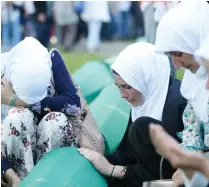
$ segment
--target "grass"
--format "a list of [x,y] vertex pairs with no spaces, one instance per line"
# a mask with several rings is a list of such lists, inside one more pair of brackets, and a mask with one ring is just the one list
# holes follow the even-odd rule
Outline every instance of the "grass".
[[[92,54],[85,52],[64,52],[61,48],[60,51],[64,59],[66,64],[69,71],[73,73],[74,72],[80,68],[81,66],[89,61],[98,61],[103,60],[102,58]],[[184,71],[182,70],[176,70],[176,78],[180,80],[182,80],[184,73]]]
[[184,74],[184,70],[176,70],[176,78],[180,80],[182,80]]
[[94,61],[95,59],[95,61],[99,60],[97,61],[103,60],[97,56],[96,56],[92,54],[90,54],[86,52],[65,52],[61,50],[61,52],[66,64],[69,71],[73,73],[74,72],[80,68],[81,66],[89,61]]

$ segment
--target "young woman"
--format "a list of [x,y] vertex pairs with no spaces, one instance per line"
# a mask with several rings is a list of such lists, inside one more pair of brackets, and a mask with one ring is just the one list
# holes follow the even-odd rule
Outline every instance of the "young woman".
[[[126,132],[120,145],[116,151],[106,159],[102,156],[96,153],[86,149],[79,149],[80,153],[90,160],[97,170],[107,177],[109,186],[122,186],[137,187],[141,186],[144,181],[159,179],[159,167],[161,158],[155,151],[150,139],[148,131],[148,126],[150,122],[161,124],[169,133],[173,137],[178,140],[176,133],[182,130],[183,126],[182,119],[182,114],[187,102],[180,94],[180,82],[170,76],[170,69],[168,57],[154,53],[154,45],[147,43],[136,43],[129,46],[122,51],[116,59],[111,68],[113,72],[115,83],[118,87],[121,93],[121,97],[127,100],[127,101],[131,106],[131,111],[130,118]],[[163,167],[163,173],[165,178],[171,178],[173,171],[168,163],[165,163]]]

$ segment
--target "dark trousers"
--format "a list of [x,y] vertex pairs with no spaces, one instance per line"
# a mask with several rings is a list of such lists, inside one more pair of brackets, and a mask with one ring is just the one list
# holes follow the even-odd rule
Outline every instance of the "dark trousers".
[[[154,119],[149,117],[140,117],[131,125],[128,134],[128,136],[133,155],[134,155],[137,161],[137,164],[128,165],[126,174],[122,180],[118,179],[109,178],[107,179],[108,183],[108,187],[141,187],[144,181],[156,180],[160,179],[160,172],[159,174],[161,156],[157,154],[151,142],[149,134],[149,124],[154,123],[162,125],[167,131],[170,135],[174,134],[169,125],[171,124],[165,124],[160,121]],[[172,175],[173,175],[174,171],[168,162],[164,160],[162,169],[163,179],[171,179]]]
[[74,43],[74,41],[76,36],[77,28],[77,24],[68,24],[70,25],[66,25],[60,26],[61,32],[61,44],[65,51],[69,51],[72,50]]
[[77,13],[79,21],[78,22],[76,31],[76,35],[74,41],[75,44],[78,43],[80,39],[84,36],[86,38],[87,38],[88,32],[87,25],[81,18],[81,13]]
[[45,23],[39,23],[37,20],[35,23],[36,37],[36,38],[44,47],[48,48],[49,42],[49,30],[48,25],[45,21]]

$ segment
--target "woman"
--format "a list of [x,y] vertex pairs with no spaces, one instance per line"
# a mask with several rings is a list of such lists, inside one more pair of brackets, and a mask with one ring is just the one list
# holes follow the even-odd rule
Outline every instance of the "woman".
[[98,50],[101,41],[100,34],[103,22],[109,22],[110,20],[110,16],[108,6],[108,1],[86,1],[84,5],[84,10],[81,16],[83,21],[84,20],[87,24],[88,30],[87,42],[86,47],[88,51],[92,53]]
[[[55,20],[57,25],[60,30],[60,34],[61,38],[60,43],[62,47],[63,47],[65,51],[69,51],[73,49],[74,46],[73,46],[75,38],[77,32],[78,18],[75,11],[74,12],[74,7],[73,3],[75,2],[67,1],[55,1],[53,5],[53,9]],[[64,10],[66,11],[63,11]]]
[[[40,82],[42,82],[42,76],[32,73],[35,68],[39,70],[43,68],[44,63],[51,63],[50,56],[46,48],[45,48],[36,40],[32,38],[26,38],[22,43],[27,43],[23,46],[18,46],[17,55],[22,55],[25,62],[22,68],[22,75],[29,74],[30,76],[22,76],[21,85],[25,85],[24,93],[21,89],[17,90],[12,80],[12,85],[5,80],[2,80],[2,94],[1,96],[3,104],[8,105],[12,103],[13,107],[8,113],[2,124],[2,147],[1,152],[3,160],[8,159],[13,169],[21,179],[25,177],[39,160],[49,151],[55,148],[66,146],[77,146],[78,142],[71,125],[68,120],[67,116],[78,116],[80,112],[80,99],[77,93],[77,91],[71,79],[66,67],[57,51],[53,51],[52,56],[52,69],[55,87],[56,95],[53,87],[50,83],[51,71],[49,64],[48,64],[50,76],[46,87],[46,93],[39,97],[36,95],[40,95]],[[37,97],[37,99],[29,103],[23,96]],[[5,164],[2,172],[6,174],[6,171],[11,167]],[[36,82],[37,76],[40,81],[35,84],[27,84],[27,82]],[[11,102],[10,98],[15,98],[16,99]],[[14,48],[9,53],[9,58],[12,52]],[[21,95],[17,95],[18,91],[20,91]],[[34,65],[31,61],[36,63]],[[30,67],[32,63],[33,68]],[[21,81],[17,79],[16,82]],[[47,72],[43,70],[45,74]]]
[[[166,13],[160,22],[157,31],[157,36],[155,46],[155,51],[161,54],[165,54],[171,56],[175,67],[177,68],[184,67],[186,70],[182,81],[181,92],[184,97],[189,101],[183,115],[184,123],[185,128],[181,134],[182,138],[182,146],[187,149],[203,151],[204,152],[209,150],[209,134],[207,130],[209,126],[208,115],[208,98],[209,94],[205,87],[208,74],[207,70],[195,60],[194,54],[200,47],[208,36],[209,30],[209,26],[206,19],[209,15],[209,4],[204,1],[195,0],[191,1],[183,1],[175,8]],[[176,183],[182,182],[180,170],[177,170],[174,175],[173,178]]]
[[[169,59],[154,52],[154,45],[147,43],[136,43],[129,46],[120,53],[111,67],[116,85],[117,85],[120,90],[122,98],[126,99],[132,108],[129,123],[125,134],[121,143],[116,152],[111,155],[106,159],[100,155],[89,150],[83,149],[79,149],[80,153],[90,160],[97,169],[108,178],[108,186],[121,186],[140,187],[144,181],[159,179],[159,166],[161,157],[156,153],[149,137],[148,128],[148,124],[151,122],[158,122],[168,131],[171,136],[178,140],[176,133],[182,129],[183,125],[181,118],[183,110],[186,105],[186,100],[180,95],[180,82],[170,76]],[[166,162],[163,167],[164,178],[170,178],[173,172],[170,166]]]

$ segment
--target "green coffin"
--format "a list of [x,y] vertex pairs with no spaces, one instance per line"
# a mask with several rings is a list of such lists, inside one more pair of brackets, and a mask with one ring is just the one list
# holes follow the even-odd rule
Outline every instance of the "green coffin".
[[114,57],[108,58],[103,60],[102,63],[104,63],[104,64],[108,70],[109,72],[110,70],[110,68],[114,61],[115,61],[116,57],[115,55]]
[[120,97],[120,93],[117,87],[113,84],[112,84],[103,89],[103,90],[100,94],[90,105],[90,109],[97,122],[98,125],[105,139],[106,147],[106,153],[107,155],[115,151],[119,145],[122,139],[124,134],[127,127],[129,116],[130,111],[130,107],[125,100]]
[[98,96],[102,89],[113,82],[113,78],[110,72],[103,63],[93,61],[92,62],[88,62],[88,63],[83,65],[80,69],[73,74],[73,79],[76,84],[80,85],[82,92],[87,101],[87,103],[90,103]]
[[70,147],[64,147],[66,148],[61,148],[53,150],[46,154],[38,163],[32,170],[26,178],[21,183],[20,187],[108,187],[105,178],[98,173],[91,163],[78,153],[76,148]]

